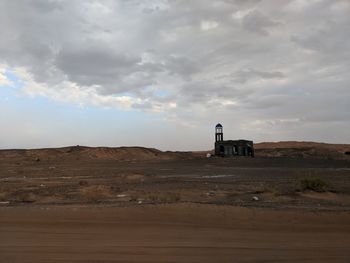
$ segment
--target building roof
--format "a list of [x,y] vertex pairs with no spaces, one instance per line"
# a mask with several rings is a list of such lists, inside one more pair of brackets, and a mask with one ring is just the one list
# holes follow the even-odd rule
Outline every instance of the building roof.
[[216,128],[222,128],[223,127],[219,122],[216,126]]
[[240,139],[238,140],[226,140],[215,142],[218,144],[253,144],[253,141],[249,140]]

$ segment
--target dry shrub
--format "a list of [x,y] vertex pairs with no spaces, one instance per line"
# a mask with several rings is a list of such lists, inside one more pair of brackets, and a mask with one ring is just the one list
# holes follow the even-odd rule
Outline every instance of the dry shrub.
[[80,196],[90,202],[97,202],[105,200],[112,197],[113,195],[113,193],[111,187],[103,185],[91,185],[93,186],[88,186],[80,189]]
[[175,193],[171,192],[172,193],[161,193],[149,195],[148,198],[150,201],[157,202],[177,202],[181,200],[181,197],[179,193]]
[[17,201],[31,203],[31,202],[35,202],[37,199],[36,195],[34,193],[30,192],[22,192],[24,193],[19,193],[16,198]]
[[300,179],[299,177],[299,182],[300,190],[303,191],[309,190],[311,191],[320,192],[324,192],[329,191],[330,187],[330,184],[324,180],[318,177],[301,177]]
[[263,193],[273,194],[274,196],[278,196],[286,193],[285,190],[284,190],[280,188],[276,185],[265,185],[263,191]]
[[88,186],[89,185],[88,181],[84,180],[80,180],[79,183],[80,186]]

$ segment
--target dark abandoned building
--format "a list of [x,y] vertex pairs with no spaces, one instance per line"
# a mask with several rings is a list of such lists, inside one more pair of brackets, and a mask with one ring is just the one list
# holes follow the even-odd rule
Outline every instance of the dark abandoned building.
[[254,157],[254,152],[253,141],[245,140],[223,140],[223,127],[221,124],[217,124],[215,128],[215,155],[218,156],[228,157],[231,156],[247,156]]

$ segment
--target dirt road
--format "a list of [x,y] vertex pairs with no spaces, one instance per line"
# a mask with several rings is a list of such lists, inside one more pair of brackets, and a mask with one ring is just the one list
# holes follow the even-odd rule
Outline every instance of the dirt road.
[[121,208],[92,206],[88,207],[7,207],[0,208],[0,262],[16,263],[35,262],[152,262],[272,262],[350,262],[350,214],[346,212],[309,212],[294,210],[285,211],[268,209],[188,204],[163,204]]

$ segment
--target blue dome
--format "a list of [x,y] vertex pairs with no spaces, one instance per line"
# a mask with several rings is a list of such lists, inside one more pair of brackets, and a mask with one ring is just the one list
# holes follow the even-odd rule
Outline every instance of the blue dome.
[[218,128],[222,128],[223,126],[219,123],[214,127]]

